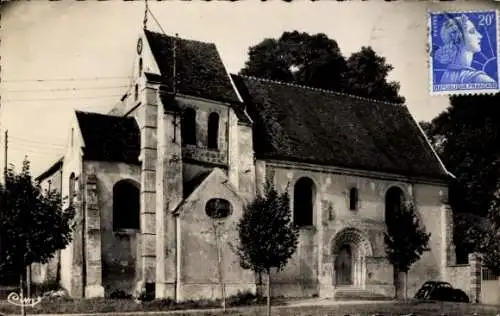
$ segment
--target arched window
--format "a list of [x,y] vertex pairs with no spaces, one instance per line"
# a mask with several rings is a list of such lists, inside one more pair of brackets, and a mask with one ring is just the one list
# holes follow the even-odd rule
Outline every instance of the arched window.
[[211,149],[218,149],[219,124],[219,115],[216,113],[212,113],[209,115],[208,124],[208,148]]
[[393,218],[394,214],[396,214],[401,211],[405,201],[405,197],[403,191],[398,187],[392,187],[386,192],[385,205],[385,220],[386,224],[389,224]]
[[134,90],[134,100],[137,101],[139,96],[138,95],[139,91],[138,90],[138,84],[136,84]]
[[74,202],[74,198],[76,193],[76,180],[74,172],[73,174],[72,172],[69,179],[69,183],[68,200],[69,206],[73,206]]
[[349,192],[349,209],[352,210],[357,210],[358,202],[358,189],[356,188],[351,188]]
[[304,177],[299,179],[296,183],[294,187],[294,197],[293,218],[293,222],[298,226],[313,226],[313,215],[315,188],[313,181],[308,178]]
[[140,191],[138,187],[129,181],[123,180],[118,182],[117,182],[113,188],[113,230],[130,229],[140,229]]
[[182,140],[183,144],[187,144],[196,145],[196,114],[195,110],[191,108],[187,108],[184,113],[181,122],[181,128]]
[[142,74],[143,66],[143,62],[142,58],[140,58],[138,64],[138,73],[140,77]]

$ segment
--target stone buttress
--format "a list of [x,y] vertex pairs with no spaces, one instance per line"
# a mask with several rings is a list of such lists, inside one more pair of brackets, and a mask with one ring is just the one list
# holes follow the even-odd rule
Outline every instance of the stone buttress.
[[97,183],[97,178],[94,172],[87,175],[85,189],[85,204],[84,215],[85,213],[84,236],[85,272],[85,298],[100,297],[104,297],[104,289],[102,285],[102,271],[101,248],[101,216],[99,206]]
[[181,119],[179,114],[174,110],[165,110],[171,107],[160,102],[176,102],[174,97],[161,97],[162,101],[158,101],[157,124],[157,157],[156,168],[157,172],[156,181],[156,254],[157,265],[156,266],[156,298],[176,298],[177,274],[177,256],[176,252],[177,246],[176,219],[173,215],[173,212],[182,201],[183,197],[183,187],[181,125]]
[[156,277],[156,194],[157,143],[157,112],[158,114],[157,93],[155,87],[147,86],[144,90],[143,104],[141,104],[137,110],[137,119],[140,131],[140,158],[142,162],[141,167],[140,213],[140,235],[138,265],[140,266],[138,278],[137,291],[146,291],[152,294]]

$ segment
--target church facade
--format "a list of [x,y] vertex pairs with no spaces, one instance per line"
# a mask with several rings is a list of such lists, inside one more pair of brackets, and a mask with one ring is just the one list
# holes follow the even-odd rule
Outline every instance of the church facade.
[[[221,297],[219,282],[222,277],[227,296],[242,291],[256,291],[261,280],[250,271],[242,269],[233,249],[238,237],[236,226],[246,204],[262,192],[265,182],[270,181],[278,191],[289,190],[294,223],[300,227],[299,248],[283,271],[271,275],[273,295],[334,297],[343,292],[393,296],[396,277],[385,257],[384,243],[385,219],[406,200],[414,202],[421,223],[431,235],[429,248],[410,271],[408,283],[410,295],[427,279],[446,279],[446,266],[452,250],[449,209],[446,204],[448,173],[406,107],[328,91],[262,79],[228,74],[214,44],[172,37],[146,30],[139,35],[133,85],[111,112],[106,114],[75,111],[65,156],[38,178],[43,186],[57,189],[77,211],[73,242],[56,257],[60,269],[49,263],[40,279],[57,278],[62,286],[74,297],[102,297],[118,290],[133,293],[139,290],[151,292],[158,298],[191,299]],[[224,215],[215,220],[214,213]]]

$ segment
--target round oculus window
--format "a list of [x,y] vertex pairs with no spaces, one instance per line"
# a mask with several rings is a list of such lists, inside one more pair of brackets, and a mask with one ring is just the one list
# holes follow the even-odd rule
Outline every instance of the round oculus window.
[[232,212],[232,207],[229,201],[219,198],[213,198],[215,199],[210,199],[207,203],[205,209],[206,214],[211,218],[217,220],[221,220],[226,218],[230,216]]

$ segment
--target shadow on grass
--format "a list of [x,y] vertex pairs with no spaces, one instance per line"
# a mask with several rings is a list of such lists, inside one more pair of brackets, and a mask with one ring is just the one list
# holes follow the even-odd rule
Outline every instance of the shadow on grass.
[[[26,307],[27,314],[70,314],[93,313],[110,313],[139,312],[157,312],[194,309],[216,309],[221,308],[221,300],[191,300],[180,302],[176,302],[170,299],[160,300],[154,300],[139,302],[129,298],[114,298],[74,299],[66,297],[58,297],[56,298],[48,297],[43,299],[41,303],[33,307]],[[266,304],[266,298],[256,296],[251,293],[241,293],[226,298],[226,307],[258,306]],[[12,305],[3,300],[0,304],[0,314],[13,315],[20,313],[20,307]],[[272,304],[276,306],[284,304],[285,300],[281,298],[272,298]]]
[[[27,314],[51,314],[112,313],[117,316],[122,313],[130,312],[139,315],[145,312],[157,312],[159,316],[164,311],[179,311],[179,315],[191,316],[210,315],[214,316],[223,315],[229,315],[252,316],[265,315],[265,297],[258,297],[250,293],[241,293],[234,296],[228,297],[226,301],[228,308],[238,308],[223,313],[220,300],[194,300],[177,303],[172,300],[154,300],[138,303],[131,299],[124,298],[120,299],[101,298],[93,299],[74,299],[62,297],[56,298],[45,298],[38,306],[26,308]],[[317,298],[310,299],[310,305],[292,306],[286,306],[287,302],[293,303],[293,300],[281,298],[273,298],[272,303],[273,307],[272,316],[332,316],[355,315],[366,316],[377,315],[407,315],[411,313],[421,316],[433,316],[443,314],[450,316],[461,316],[477,314],[481,316],[493,316],[498,314],[500,307],[474,304],[410,300],[403,302],[368,302],[337,305],[333,302],[326,301],[328,305],[322,306],[317,306],[313,304],[319,304]],[[20,315],[20,308],[3,301],[0,304],[0,314],[13,315]],[[189,309],[210,309],[210,311],[187,312],[180,312]],[[307,302],[307,299],[302,299],[302,302]]]

